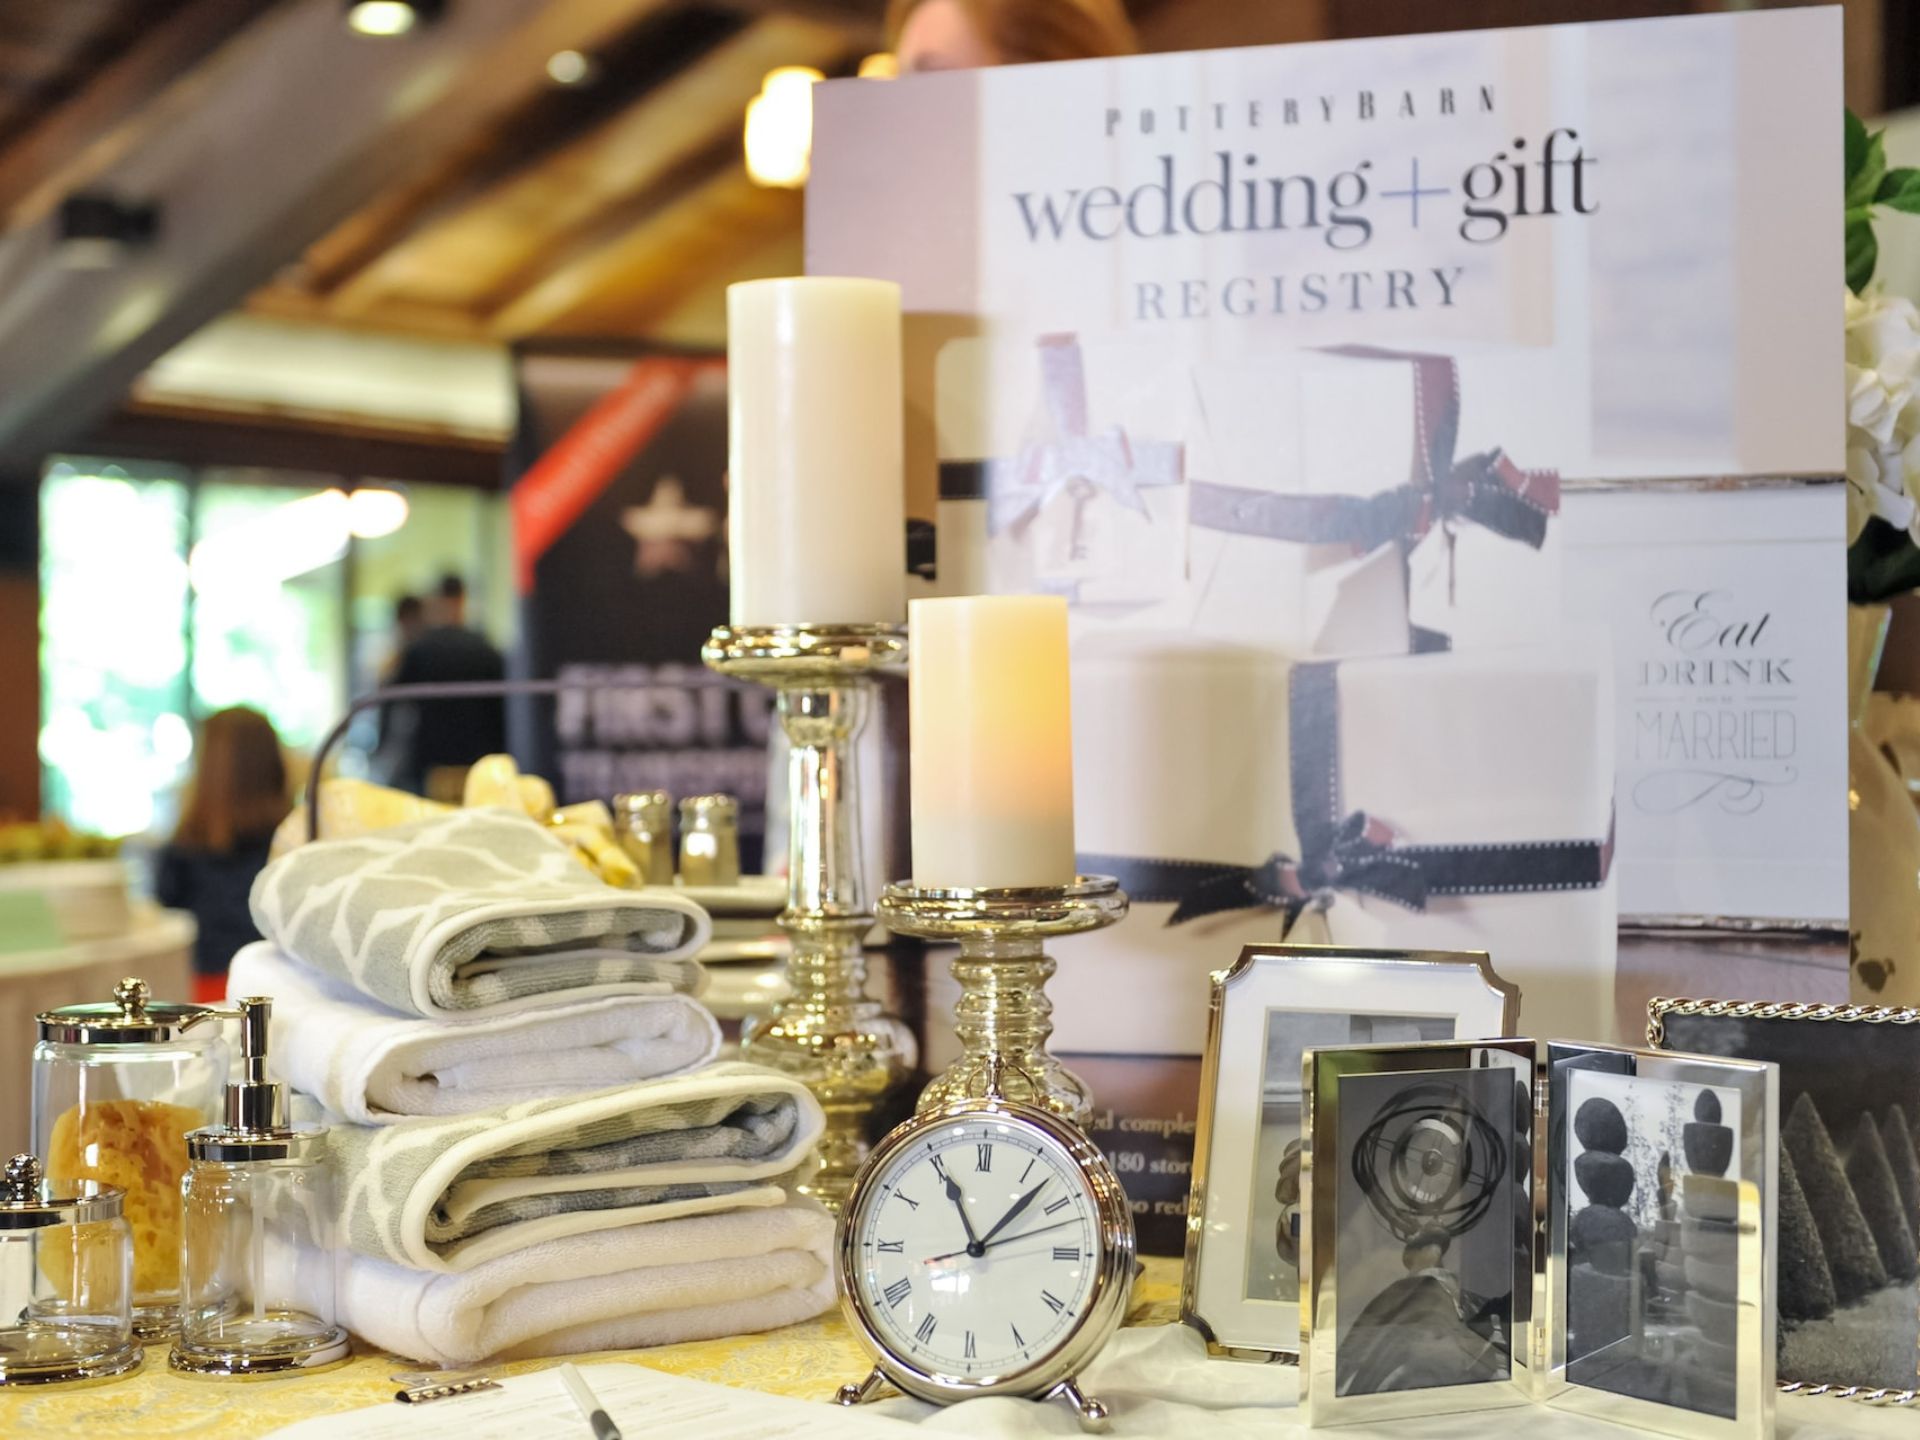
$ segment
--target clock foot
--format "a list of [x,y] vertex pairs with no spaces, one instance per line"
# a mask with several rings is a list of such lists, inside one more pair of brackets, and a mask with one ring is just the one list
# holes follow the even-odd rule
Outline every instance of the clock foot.
[[1105,1433],[1109,1429],[1110,1413],[1107,1407],[1097,1399],[1087,1395],[1081,1388],[1077,1380],[1071,1378],[1062,1382],[1051,1394],[1063,1399],[1075,1410],[1082,1430],[1091,1434]]
[[848,1407],[855,1406],[871,1398],[878,1387],[884,1380],[883,1372],[876,1367],[864,1380],[855,1384],[846,1384],[839,1387],[835,1397],[835,1403]]

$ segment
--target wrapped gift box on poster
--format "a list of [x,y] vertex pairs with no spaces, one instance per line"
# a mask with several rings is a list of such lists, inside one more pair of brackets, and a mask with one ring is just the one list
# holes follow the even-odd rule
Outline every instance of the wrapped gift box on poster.
[[[1462,448],[1463,434],[1498,434],[1516,407],[1492,404],[1494,391],[1464,405],[1460,365],[1448,356],[1352,346],[1237,356],[1195,366],[1197,428],[1189,465],[1195,610],[1191,628],[1202,634],[1313,656],[1339,656],[1541,640],[1556,626],[1558,571],[1543,555],[1559,505],[1559,478],[1551,471],[1522,469],[1492,438],[1473,452]],[[1462,429],[1477,408],[1476,432]]]
[[[1463,456],[1460,369],[1450,357],[1369,349],[1281,352],[1187,367],[1177,348],[1049,334],[1034,342],[952,341],[942,350],[938,380],[942,491],[942,588],[952,593],[1046,589],[1070,593],[1089,628],[1192,632],[1294,655],[1341,656],[1541,639],[1557,616],[1558,569],[1543,552],[1559,502],[1553,473],[1520,469],[1496,444]],[[1479,428],[1497,427],[1500,410],[1485,405]],[[1126,415],[1126,429],[1100,417]]]
[[[1047,335],[1014,345],[973,338],[948,342],[939,359],[941,497],[973,513],[942,534],[942,589],[953,594],[988,588],[1002,593],[1041,590],[1069,593],[1082,604],[1135,607],[1176,599],[1185,580],[1184,412],[1187,389],[1181,368],[1167,365],[1165,350],[1135,342],[1087,348],[1073,335]],[[951,583],[982,571],[980,584]]]
[[1244,943],[1282,937],[1392,949],[1488,949],[1501,973],[1522,987],[1522,1021],[1532,1032],[1604,1039],[1611,1022],[1616,910],[1611,868],[1614,737],[1610,663],[1605,632],[1577,630],[1550,646],[1329,662],[1289,662],[1245,647],[1088,639],[1075,650],[1076,827],[1083,871],[1117,874],[1135,902],[1128,920],[1111,930],[1058,942],[1057,1050],[1197,1054],[1203,1041],[1208,972],[1228,966]]

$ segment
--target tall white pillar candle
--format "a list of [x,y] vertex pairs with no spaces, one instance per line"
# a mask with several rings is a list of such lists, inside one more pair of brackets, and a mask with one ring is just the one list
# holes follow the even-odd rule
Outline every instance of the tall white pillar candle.
[[855,278],[799,277],[740,282],[728,288],[730,617],[733,625],[898,623],[904,618],[905,586],[900,291],[893,282]]
[[912,878],[917,886],[936,888],[1029,887],[1069,884],[1075,875],[1067,603],[1058,596],[972,596],[915,600],[910,605],[910,710]]

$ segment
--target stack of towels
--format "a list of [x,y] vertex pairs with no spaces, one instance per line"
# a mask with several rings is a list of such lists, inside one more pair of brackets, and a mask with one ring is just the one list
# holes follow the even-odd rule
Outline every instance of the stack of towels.
[[232,964],[228,994],[273,996],[272,1070],[329,1112],[339,1214],[341,1322],[372,1343],[438,1365],[647,1346],[768,1329],[813,1316],[832,1305],[831,1218],[794,1188],[810,1172],[824,1117],[805,1087],[768,1069],[716,1061],[720,1031],[697,999],[702,969],[693,957],[711,933],[704,911],[670,891],[617,891],[590,875],[537,822],[504,810],[462,810],[373,833],[305,845],[272,862],[257,879],[250,902],[265,942],[246,947]]

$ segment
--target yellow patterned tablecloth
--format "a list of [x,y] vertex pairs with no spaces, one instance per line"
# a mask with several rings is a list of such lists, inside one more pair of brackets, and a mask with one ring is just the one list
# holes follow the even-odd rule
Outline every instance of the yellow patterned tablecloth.
[[[339,1369],[308,1377],[241,1383],[191,1379],[170,1373],[163,1350],[155,1348],[135,1376],[95,1386],[0,1392],[0,1435],[12,1440],[104,1440],[190,1437],[194,1440],[248,1440],[300,1419],[391,1401],[396,1387],[391,1376],[417,1367],[382,1352],[364,1352]],[[840,1382],[862,1378],[868,1367],[838,1313],[774,1332],[635,1352],[614,1352],[578,1358],[580,1363],[628,1362],[712,1382],[825,1401]],[[1178,1318],[1179,1261],[1150,1257],[1136,1288],[1128,1324],[1163,1324]],[[512,1375],[545,1368],[557,1361],[534,1360],[491,1367],[489,1374]]]

